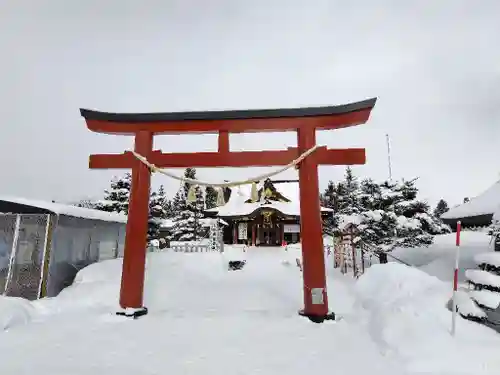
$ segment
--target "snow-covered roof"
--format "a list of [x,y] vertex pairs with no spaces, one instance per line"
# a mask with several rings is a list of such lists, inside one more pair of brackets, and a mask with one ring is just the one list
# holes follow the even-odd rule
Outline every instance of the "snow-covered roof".
[[[161,228],[169,229],[173,227],[175,224],[174,220],[168,219],[163,219],[161,223]],[[204,227],[209,227],[213,222],[217,220],[218,219],[210,218],[201,218],[199,221],[201,226]],[[228,223],[221,219],[219,219],[219,223],[223,225],[228,225]]]
[[452,208],[441,216],[442,219],[456,219],[475,216],[493,214],[497,211],[500,211],[500,181],[497,181],[496,183],[484,192],[476,197],[472,198],[467,202],[458,206]]
[[[284,196],[290,200],[290,202],[284,202],[270,201],[270,203],[259,202],[245,203],[251,196],[251,186],[247,185],[236,188],[233,189],[229,201],[223,206],[207,210],[209,212],[217,212],[219,216],[225,217],[228,216],[242,216],[247,215],[262,207],[275,209],[286,215],[295,216],[300,216],[300,203],[299,186],[298,182],[287,182],[285,183],[279,183],[275,184],[276,189]],[[333,211],[332,209],[321,207],[321,212],[329,212]]]
[[0,196],[0,201],[8,202],[37,208],[49,211],[55,214],[88,219],[112,222],[123,223],[127,223],[127,216],[122,214],[107,212],[99,210],[80,207],[59,203],[48,202],[17,197]]

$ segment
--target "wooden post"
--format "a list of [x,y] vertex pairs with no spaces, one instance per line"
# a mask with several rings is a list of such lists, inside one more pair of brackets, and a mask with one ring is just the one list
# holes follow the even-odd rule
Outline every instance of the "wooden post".
[[[143,293],[145,269],[147,233],[148,227],[150,184],[151,177],[149,168],[138,160],[136,160],[132,169],[132,182],[126,231],[120,295],[120,306],[125,309],[130,308],[136,310],[146,311],[143,305]],[[153,133],[144,131],[136,134],[135,139],[135,151],[140,154],[146,157],[152,152],[153,142]]]
[[[328,314],[328,304],[326,286],[326,279],[325,264],[322,239],[322,227],[320,209],[318,174],[318,166],[313,154],[312,156],[304,159],[299,166],[300,211],[301,215],[302,253],[304,304],[304,309],[301,313],[311,319],[324,320]],[[297,134],[299,154],[302,153],[315,146],[316,142],[315,132],[315,128],[299,128]]]

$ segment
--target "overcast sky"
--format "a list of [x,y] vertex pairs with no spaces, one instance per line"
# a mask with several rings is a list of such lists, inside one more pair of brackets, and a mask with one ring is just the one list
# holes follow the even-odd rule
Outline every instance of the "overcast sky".
[[[79,108],[129,112],[270,108],[344,104],[375,96],[379,99],[367,125],[318,134],[318,143],[332,147],[366,147],[367,165],[353,168],[359,177],[388,178],[385,133],[391,136],[394,178],[418,178],[422,197],[434,204],[441,196],[453,204],[480,193],[500,178],[500,2],[496,0],[467,1],[457,0],[410,1],[392,0],[339,1],[329,0],[84,0],[0,0],[0,84],[1,132],[0,136],[1,194],[66,201],[89,197],[99,198],[117,170],[95,171],[88,170],[89,153],[121,152],[133,146],[130,138],[90,133],[79,113]],[[294,133],[237,135],[231,137],[232,150],[280,149],[297,144]],[[216,150],[216,136],[160,136],[155,145],[166,153]],[[198,170],[198,178],[211,181],[253,176],[262,169],[222,169]],[[344,166],[320,167],[320,186],[343,176]],[[154,185],[165,184],[171,193],[178,189],[178,184],[161,175],[154,177]]]

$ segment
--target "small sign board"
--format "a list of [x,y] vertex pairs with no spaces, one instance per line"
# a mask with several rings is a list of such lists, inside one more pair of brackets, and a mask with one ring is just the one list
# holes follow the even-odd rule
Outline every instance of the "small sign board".
[[312,288],[311,290],[311,294],[312,304],[316,305],[320,304],[324,304],[323,293],[323,288]]

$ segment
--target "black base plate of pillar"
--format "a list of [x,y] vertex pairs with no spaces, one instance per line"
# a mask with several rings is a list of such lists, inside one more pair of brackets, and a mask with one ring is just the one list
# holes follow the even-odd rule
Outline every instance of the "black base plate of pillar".
[[315,323],[322,323],[327,320],[336,320],[336,316],[334,312],[331,312],[325,315],[316,315],[306,314],[303,310],[299,310],[299,315],[306,317],[311,321]]
[[148,314],[148,310],[146,307],[142,307],[144,308],[138,309],[130,313],[128,313],[124,311],[116,312],[116,315],[121,316],[129,317],[134,319],[138,319],[140,317]]

